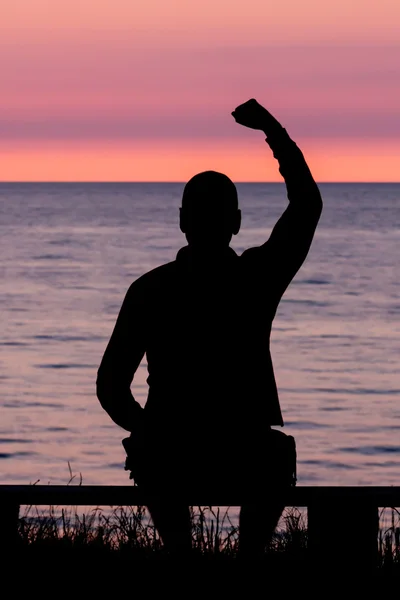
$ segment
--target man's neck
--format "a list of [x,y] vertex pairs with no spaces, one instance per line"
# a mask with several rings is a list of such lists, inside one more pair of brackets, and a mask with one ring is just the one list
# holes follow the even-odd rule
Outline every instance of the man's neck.
[[196,264],[218,264],[237,257],[236,253],[229,245],[225,246],[196,245],[190,244],[180,249],[177,256],[177,260],[186,260]]

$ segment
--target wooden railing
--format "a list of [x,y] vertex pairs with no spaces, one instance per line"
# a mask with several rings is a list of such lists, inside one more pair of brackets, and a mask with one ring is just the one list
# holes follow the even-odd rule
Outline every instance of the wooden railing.
[[[288,490],[285,500],[286,507],[306,507],[308,516],[308,545],[310,553],[316,561],[322,554],[325,561],[343,564],[361,563],[364,567],[369,563],[372,567],[376,562],[379,522],[378,508],[389,507],[400,507],[400,487],[324,487],[298,486]],[[2,524],[0,530],[4,542],[9,543],[16,537],[20,505],[51,506],[146,506],[149,499],[141,489],[133,486],[106,486],[0,485],[0,509],[2,516]],[[240,506],[245,500],[239,490],[237,494],[219,492],[207,497],[200,492],[195,496],[182,499],[188,506]],[[169,497],[174,497],[174,491],[172,487],[168,492]],[[355,515],[358,522],[354,526]]]

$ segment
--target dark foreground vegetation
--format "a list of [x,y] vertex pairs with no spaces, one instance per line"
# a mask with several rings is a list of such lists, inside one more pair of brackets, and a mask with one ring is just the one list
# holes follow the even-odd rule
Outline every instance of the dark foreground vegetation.
[[[144,507],[96,508],[81,512],[74,508],[49,507],[45,509],[36,507],[27,507],[21,512],[15,549],[19,561],[25,562],[90,563],[113,565],[123,565],[131,570],[135,570],[135,563],[172,560],[165,552],[161,541]],[[211,507],[191,507],[193,549],[191,561],[218,564],[238,563],[238,523],[231,510]],[[285,510],[282,522],[262,560],[275,569],[285,569],[289,566],[298,570],[311,569],[307,546],[307,526],[305,513],[295,508]],[[385,521],[379,532],[376,574],[400,574],[400,514],[398,509],[385,509]],[[344,543],[354,545],[354,556],[357,557],[357,528],[363,525],[356,523],[349,531]],[[326,517],[326,543],[329,544],[329,513]]]

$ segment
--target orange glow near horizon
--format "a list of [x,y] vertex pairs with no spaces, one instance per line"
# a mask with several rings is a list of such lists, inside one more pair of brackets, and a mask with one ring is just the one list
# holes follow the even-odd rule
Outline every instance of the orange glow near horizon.
[[[277,165],[269,149],[262,139],[250,145],[225,145],[212,143],[199,146],[187,144],[148,144],[140,147],[112,145],[78,147],[70,146],[15,149],[7,152],[0,152],[0,161],[3,173],[9,174],[1,181],[166,181],[184,182],[198,172],[210,169],[224,172],[236,182],[251,182],[282,181]],[[315,178],[318,182],[400,182],[400,144],[383,147],[358,143],[317,145],[306,140],[301,146]]]
[[229,113],[239,104],[254,96],[282,122],[304,151],[318,181],[400,181],[400,4],[395,0],[338,0],[329,4],[314,0],[282,0],[278,3],[248,0],[245,5],[227,0],[149,0],[139,3],[128,0],[17,0],[3,7],[0,35],[2,86],[0,98],[0,180],[5,181],[172,181],[184,181],[195,172],[209,168],[225,171],[236,181],[280,181],[275,163],[267,159],[261,141],[235,124]]

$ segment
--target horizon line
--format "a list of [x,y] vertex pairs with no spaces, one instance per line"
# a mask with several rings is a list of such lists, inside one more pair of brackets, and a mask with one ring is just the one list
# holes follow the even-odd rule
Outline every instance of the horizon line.
[[[184,184],[189,180],[183,181],[170,181],[158,180],[154,181],[148,180],[0,180],[0,185],[3,184],[165,184]],[[316,181],[317,185],[320,184],[394,184],[399,185],[400,181],[344,181]],[[285,185],[285,181],[263,181],[241,180],[239,181],[234,181],[235,184],[280,184]]]

